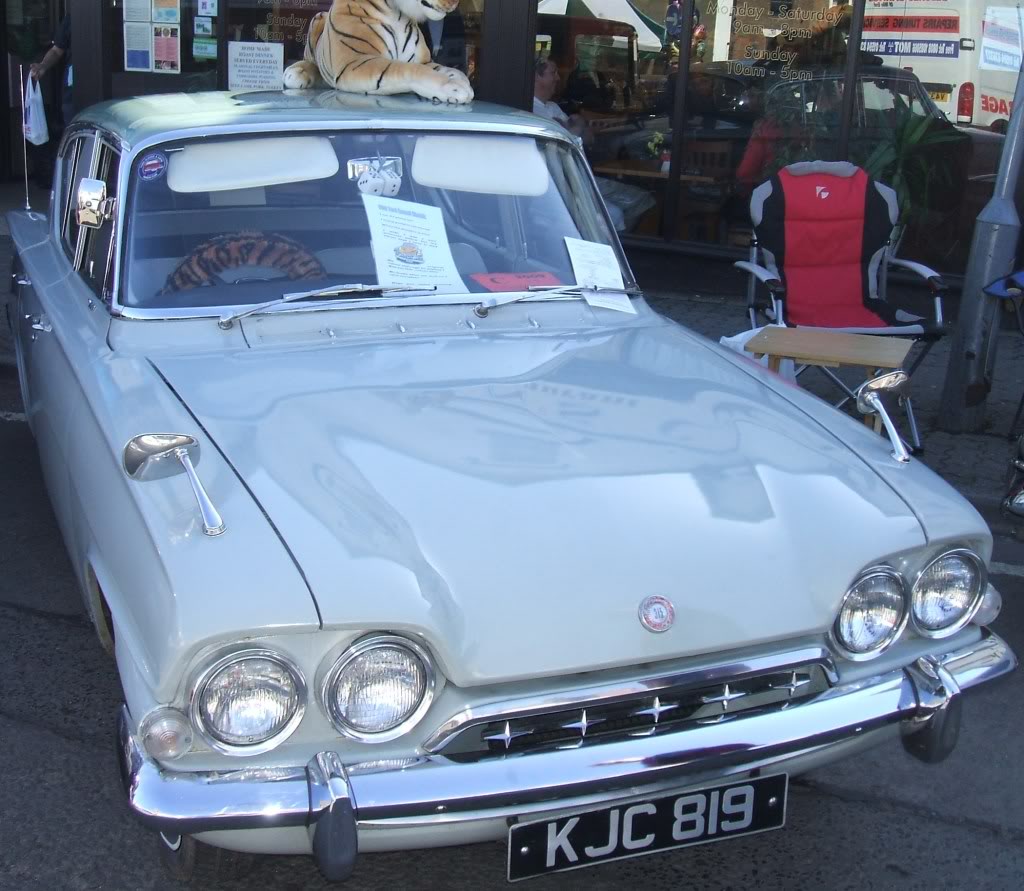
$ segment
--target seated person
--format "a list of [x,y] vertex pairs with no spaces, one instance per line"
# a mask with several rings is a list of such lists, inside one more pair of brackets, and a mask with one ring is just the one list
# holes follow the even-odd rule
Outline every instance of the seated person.
[[[539,56],[535,64],[535,92],[533,104],[534,113],[559,123],[575,137],[583,148],[593,144],[593,134],[586,118],[579,114],[567,115],[553,99],[559,85],[559,74],[557,64],[547,56]],[[621,233],[635,226],[641,215],[655,205],[656,201],[647,191],[628,184],[596,176],[596,183],[603,196],[615,229]]]
[[533,105],[534,113],[558,122],[581,141],[582,145],[588,145],[593,141],[589,126],[585,118],[578,114],[567,115],[553,99],[558,89],[560,78],[557,64],[551,58],[542,56],[537,58],[535,65],[535,87]]

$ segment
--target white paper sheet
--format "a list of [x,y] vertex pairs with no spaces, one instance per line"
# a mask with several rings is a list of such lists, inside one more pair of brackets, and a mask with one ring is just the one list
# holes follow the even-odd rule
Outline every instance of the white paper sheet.
[[198,0],[198,9],[197,14],[203,16],[217,16],[218,12],[218,4],[217,0]]
[[[592,287],[616,289],[623,289],[624,285],[618,260],[614,250],[611,246],[573,238],[566,236],[565,241],[577,284]],[[588,305],[632,313],[636,312],[628,295],[624,293],[583,293]]]
[[123,22],[124,71],[144,71],[148,72],[152,70],[152,38],[150,21],[141,22]]
[[281,90],[283,83],[284,44],[279,43],[246,42],[229,41],[229,90]]
[[440,209],[434,207],[392,198],[384,198],[363,194],[363,199],[369,223],[372,250],[378,276],[378,283],[383,286],[436,286],[438,293],[464,293],[469,292],[456,268]]
[[146,22],[150,22],[151,10],[151,4],[150,0],[124,0],[123,21]]
[[566,236],[565,241],[577,284],[590,286],[622,289],[624,285],[617,257],[611,246],[573,238]]

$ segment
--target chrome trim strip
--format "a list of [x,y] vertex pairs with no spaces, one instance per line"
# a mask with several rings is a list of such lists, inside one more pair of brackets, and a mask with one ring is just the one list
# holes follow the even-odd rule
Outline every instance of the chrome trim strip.
[[614,683],[581,687],[529,697],[499,701],[465,709],[446,720],[425,741],[421,749],[428,754],[438,753],[468,727],[479,724],[613,703],[618,700],[648,696],[670,688],[688,689],[705,687],[764,674],[780,673],[811,665],[821,665],[831,685],[837,683],[838,675],[831,652],[822,646],[809,646],[767,656],[715,662],[692,669],[684,669],[669,675],[659,673]]
[[983,629],[985,637],[973,646],[965,650],[944,654],[939,661],[942,666],[952,674],[961,690],[966,690],[1000,677],[1014,670],[1018,663],[1017,657],[1004,641],[987,629]]
[[[145,753],[134,734],[126,707],[121,709],[118,725],[122,779],[132,810],[149,827],[177,834],[222,829],[312,825],[338,800],[351,800],[358,825],[364,829],[495,819],[535,811],[572,809],[588,796],[625,797],[660,787],[684,786],[700,774],[723,776],[798,754],[854,743],[871,732],[898,725],[905,734],[927,731],[927,719],[943,712],[957,690],[989,681],[1015,668],[1017,659],[1004,641],[987,631],[983,640],[937,659],[834,688],[787,711],[759,714],[673,733],[630,739],[619,742],[462,764],[437,755],[397,769],[359,772],[359,764],[344,766],[334,752],[322,753],[305,767],[197,772],[166,771]],[[950,677],[942,686],[920,680],[925,668]]]
[[[535,127],[521,122],[507,124],[494,122],[424,120],[413,118],[380,119],[368,115],[365,119],[304,121],[285,120],[271,124],[239,123],[173,130],[148,138],[130,147],[114,134],[109,135],[123,146],[117,195],[124,197],[115,232],[117,257],[111,302],[105,305],[112,316],[126,316],[133,311],[120,301],[127,232],[130,174],[138,157],[152,147],[179,140],[201,139],[213,136],[239,136],[286,132],[290,133],[331,132],[350,130],[409,130],[419,132],[448,132],[452,131],[531,136],[563,143],[580,155],[581,151],[567,131],[554,132],[540,120]],[[109,132],[86,121],[77,121],[75,127],[105,133]],[[631,272],[619,245],[620,262]],[[159,318],[177,318],[192,317],[173,315]]]

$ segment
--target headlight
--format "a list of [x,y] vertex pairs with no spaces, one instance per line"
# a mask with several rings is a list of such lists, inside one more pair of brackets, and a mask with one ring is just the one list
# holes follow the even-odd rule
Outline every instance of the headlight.
[[915,629],[925,637],[938,638],[953,634],[969,622],[980,604],[985,587],[985,568],[980,558],[969,550],[955,550],[940,555],[927,565],[918,577],[912,589],[911,610]]
[[905,626],[908,618],[905,588],[902,575],[887,567],[875,567],[864,572],[847,592],[833,627],[833,637],[847,658],[858,661],[869,659],[879,654],[897,638]]
[[295,728],[301,719],[305,698],[305,686],[298,669],[280,655],[268,651],[250,650],[231,654],[215,662],[198,681],[192,703],[192,717],[197,729],[214,748],[230,754],[255,754],[266,751],[282,742]]
[[388,635],[376,635],[357,642],[345,652],[326,677],[323,688],[324,705],[337,729],[347,736],[368,742],[381,742],[396,738],[407,731],[427,711],[433,694],[434,674],[429,656],[423,648],[406,639]]

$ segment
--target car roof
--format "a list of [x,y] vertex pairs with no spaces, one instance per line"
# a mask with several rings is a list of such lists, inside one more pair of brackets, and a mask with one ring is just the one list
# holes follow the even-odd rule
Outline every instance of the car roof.
[[414,96],[378,97],[326,89],[320,90],[172,93],[117,99],[91,106],[76,117],[73,126],[96,126],[117,137],[128,149],[172,132],[177,138],[192,133],[281,129],[324,129],[334,125],[345,127],[361,124],[371,128],[391,128],[407,126],[417,129],[473,129],[544,134],[567,139],[566,131],[554,122],[527,112],[485,102],[457,105],[434,103]]

